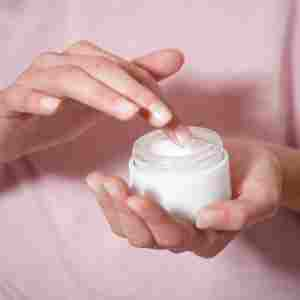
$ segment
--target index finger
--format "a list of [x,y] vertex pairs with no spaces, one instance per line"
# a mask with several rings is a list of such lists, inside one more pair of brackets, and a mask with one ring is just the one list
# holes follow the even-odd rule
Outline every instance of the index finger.
[[[84,42],[77,43],[66,49],[64,53],[74,56],[82,56],[101,57],[103,62],[106,61],[106,65],[110,61],[112,62],[111,66],[106,71],[96,73],[96,79],[100,80],[109,86],[130,99],[141,107],[145,109],[144,117],[155,127],[162,127],[168,124],[173,117],[173,114],[164,101],[161,91],[154,78],[146,71],[137,65],[129,62],[88,42]],[[178,70],[177,61],[176,62],[176,70]],[[144,61],[145,59],[140,60]]]
[[[172,113],[165,103],[150,89],[137,81],[122,68],[107,58],[99,56],[75,55],[67,55],[55,53],[46,53],[40,56],[34,63],[33,70],[37,69],[47,71],[54,68],[63,67],[79,67],[101,84],[103,84],[113,92],[118,94],[129,100],[140,108],[149,111],[149,122],[155,127],[162,127],[169,123],[173,117]],[[101,98],[97,101],[105,101],[105,98]],[[79,84],[79,82],[75,82],[75,84]]]

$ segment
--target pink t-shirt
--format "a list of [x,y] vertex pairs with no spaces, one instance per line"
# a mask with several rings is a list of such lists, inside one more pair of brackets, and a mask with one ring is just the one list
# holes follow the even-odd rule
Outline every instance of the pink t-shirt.
[[[88,172],[97,168],[105,172],[126,176],[127,162],[132,142],[149,128],[140,120],[124,124],[104,117],[98,125],[76,141],[1,167],[0,224],[0,299],[123,299],[205,299],[209,300],[246,299],[296,300],[300,297],[299,278],[300,263],[299,259],[300,243],[298,238],[300,223],[294,215],[283,212],[271,222],[258,226],[243,234],[215,259],[208,261],[189,254],[177,256],[168,252],[134,249],[126,242],[112,235],[92,195],[82,180]],[[297,107],[298,90],[294,88],[300,80],[299,68],[291,68],[297,65],[297,46],[300,42],[296,33],[300,25],[296,15],[296,1],[268,0],[237,1],[196,0],[182,1],[171,0],[159,1],[135,0],[85,1],[57,0],[47,1],[25,0],[2,0],[0,4],[0,27],[1,63],[0,86],[5,87],[41,52],[47,50],[60,50],[70,43],[80,39],[87,39],[120,55],[130,58],[161,48],[181,48],[186,56],[186,65],[179,74],[164,83],[165,94],[186,124],[198,124],[218,130],[221,134],[250,136],[284,144],[297,145],[300,138],[297,128],[300,123],[300,111]]]

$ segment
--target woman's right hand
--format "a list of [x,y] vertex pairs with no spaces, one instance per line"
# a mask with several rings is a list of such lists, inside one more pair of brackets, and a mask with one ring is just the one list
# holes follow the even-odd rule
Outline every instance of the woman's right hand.
[[99,115],[99,111],[103,112],[120,120],[129,120],[140,111],[153,127],[162,127],[169,123],[173,117],[172,113],[162,99],[157,81],[173,74],[179,70],[183,63],[183,56],[178,50],[164,50],[155,52],[131,62],[127,61],[97,47],[89,42],[82,41],[73,45],[61,53],[50,52],[42,54],[34,60],[32,64],[16,81],[12,86],[0,91],[0,162],[12,160],[26,154],[68,141],[79,135],[94,124]]

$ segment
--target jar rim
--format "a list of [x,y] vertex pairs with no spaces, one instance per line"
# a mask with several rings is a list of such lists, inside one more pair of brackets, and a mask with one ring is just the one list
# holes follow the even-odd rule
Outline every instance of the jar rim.
[[152,167],[167,168],[174,167],[179,168],[197,164],[214,158],[215,157],[220,157],[220,153],[222,155],[221,159],[224,158],[224,152],[222,138],[213,130],[201,127],[190,126],[190,129],[194,138],[206,142],[193,153],[182,156],[170,156],[158,154],[151,151],[151,145],[157,141],[167,139],[166,134],[161,130],[155,130],[142,136],[134,142],[132,153],[132,160],[134,164],[142,167],[151,164]]

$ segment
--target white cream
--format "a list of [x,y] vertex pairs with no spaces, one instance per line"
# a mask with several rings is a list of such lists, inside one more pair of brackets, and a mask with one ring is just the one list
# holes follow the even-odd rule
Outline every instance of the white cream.
[[194,221],[198,210],[203,207],[215,201],[226,200],[231,198],[231,190],[228,154],[223,148],[223,144],[220,138],[215,132],[208,129],[196,127],[190,127],[194,137],[186,147],[179,146],[170,141],[162,131],[158,130],[151,132],[140,138],[134,144],[132,156],[129,166],[131,187],[141,194],[149,197],[158,203],[173,215]]
[[183,156],[190,155],[200,150],[200,148],[204,146],[204,141],[203,141],[199,139],[194,139],[192,140],[187,144],[183,146],[180,146],[174,143],[169,139],[163,139],[153,144],[152,143],[150,151],[155,154],[157,155],[166,156]]

